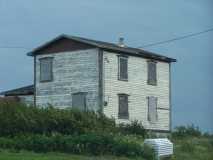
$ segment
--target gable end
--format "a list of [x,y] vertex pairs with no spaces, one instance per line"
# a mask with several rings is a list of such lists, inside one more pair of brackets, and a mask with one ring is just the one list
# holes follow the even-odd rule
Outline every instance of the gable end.
[[81,43],[77,42],[77,41],[62,37],[63,38],[58,39],[54,41],[50,42],[47,44],[36,49],[33,53],[33,55],[40,54],[46,54],[53,53],[66,52],[70,51],[83,50],[95,48],[94,46],[83,43]]

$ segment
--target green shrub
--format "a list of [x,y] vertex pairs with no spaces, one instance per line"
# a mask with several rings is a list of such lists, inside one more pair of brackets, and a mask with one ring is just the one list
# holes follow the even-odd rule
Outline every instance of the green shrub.
[[126,135],[132,134],[135,135],[139,135],[145,137],[147,133],[142,124],[137,121],[134,121],[129,124],[121,124],[117,127],[114,119],[107,118],[104,114],[91,111],[83,112],[75,110],[69,108],[65,109],[59,109],[51,107],[51,106],[43,108],[35,107],[31,106],[27,106],[23,104],[12,102],[10,103],[6,102],[4,103],[0,103],[0,136],[10,136],[12,137],[17,135],[30,134],[40,134],[51,135],[55,133],[59,133],[65,135],[69,135],[82,134],[90,132],[103,133],[113,133],[115,134],[120,133]]
[[66,136],[57,134],[50,137],[45,135],[32,135],[18,136],[11,138],[0,137],[0,148],[6,149],[10,149],[18,151],[22,150],[26,150],[38,152],[55,152],[53,151],[61,152],[79,154],[88,154],[97,155],[110,154],[119,156],[140,157],[146,156],[144,157],[150,160],[150,157],[153,157],[153,152],[149,148],[141,146],[141,145],[135,142],[129,142],[125,140],[122,136],[116,137],[112,135],[108,134],[99,134],[89,133],[89,134]]
[[199,127],[195,127],[192,123],[192,125],[186,126],[182,126],[176,127],[174,131],[172,132],[172,136],[175,138],[183,138],[192,136],[193,137],[198,137],[202,136],[202,134],[200,130],[199,131]]
[[13,102],[13,103],[4,102],[6,103],[0,103],[0,148],[5,149],[11,149],[15,151],[26,150],[38,152],[55,152],[53,151],[80,154],[90,154],[94,155],[109,154],[121,156],[131,156],[135,157],[144,155],[147,159],[154,156],[152,151],[148,151],[147,147],[143,147],[137,140],[138,137],[146,137],[146,132],[141,123],[135,121],[129,124],[116,126],[114,119],[107,118],[104,114],[90,111],[86,112],[81,112],[77,110],[67,109],[59,109],[51,107],[51,106],[44,108],[35,107]]
[[60,133],[65,135],[76,134],[83,134],[89,132],[102,132],[115,133],[117,129],[114,120],[108,118],[102,114],[93,112],[81,112],[76,110],[68,109],[59,109],[51,107],[42,108],[34,107],[28,107],[23,104],[17,103],[0,103],[0,136],[13,136],[21,134],[43,134],[50,135],[56,133]]
[[139,135],[143,137],[144,139],[147,135],[147,132],[143,126],[141,122],[139,122],[136,120],[134,121],[133,121],[129,124],[119,124],[119,129],[121,133],[126,134],[130,134]]
[[156,155],[154,151],[154,149],[147,145],[144,145],[143,148],[143,157],[148,160],[152,160],[156,159]]

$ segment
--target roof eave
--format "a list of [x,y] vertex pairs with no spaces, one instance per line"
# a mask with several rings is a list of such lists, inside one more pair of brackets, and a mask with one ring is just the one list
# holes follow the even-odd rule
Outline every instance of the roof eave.
[[[178,60],[164,56],[158,55],[155,54],[147,51],[141,50],[140,52],[126,51],[123,49],[122,48],[118,49],[114,48],[106,47],[103,45],[92,42],[88,42],[87,40],[82,39],[80,40],[74,36],[70,36],[65,34],[62,34],[57,37],[46,43],[32,50],[32,51],[26,54],[29,56],[35,56],[37,51],[38,51],[42,48],[50,44],[55,41],[60,39],[63,38],[71,39],[76,41],[90,45],[104,50],[109,50],[122,53],[122,52],[127,54],[131,54],[136,56],[148,58],[152,58],[157,60],[164,61],[169,63],[171,62],[175,62]],[[148,55],[149,54],[151,55]]]
[[131,55],[138,56],[136,57],[141,57],[149,59],[153,59],[166,62],[171,63],[171,62],[175,62],[178,60],[171,58],[162,56],[162,57],[150,55],[148,55],[132,52],[122,51],[114,49],[110,49],[105,47],[98,47],[100,48],[107,51],[112,51],[116,52],[114,51],[121,53],[125,53]]

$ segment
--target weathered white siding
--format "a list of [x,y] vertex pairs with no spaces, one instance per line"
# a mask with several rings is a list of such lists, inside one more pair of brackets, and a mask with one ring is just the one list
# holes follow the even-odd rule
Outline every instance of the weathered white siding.
[[[81,92],[87,92],[87,101],[86,101],[88,109],[96,110],[99,108],[98,99],[99,92],[98,87],[99,78],[98,59],[98,49],[87,49],[89,50],[84,50],[68,52],[48,54],[42,54],[36,56],[36,105],[41,106],[45,106],[50,104],[56,107],[60,107],[62,108],[67,107],[71,107],[72,103],[72,93]],[[39,59],[46,57],[53,57],[53,82],[40,82],[40,63]]]
[[[169,84],[169,64],[162,62],[157,62],[157,86],[147,85],[147,59],[137,57],[129,56],[128,61],[128,81],[118,81],[118,58],[116,54],[108,52],[104,52],[103,57],[103,80],[104,88],[103,86],[104,92],[104,101],[108,101],[108,105],[104,107],[104,113],[109,117],[114,117],[118,123],[123,122],[128,122],[132,120],[138,120],[142,122],[146,129],[165,130],[170,130],[170,116],[169,111],[170,107]],[[129,120],[124,120],[118,119],[118,94],[120,93],[129,94]],[[154,96],[158,98],[158,107],[157,111],[158,113],[158,121],[155,123],[150,123],[148,120],[148,112],[147,96]]]
[[21,95],[23,96],[18,96],[18,97],[22,103],[24,103],[30,106],[34,105],[34,95]]

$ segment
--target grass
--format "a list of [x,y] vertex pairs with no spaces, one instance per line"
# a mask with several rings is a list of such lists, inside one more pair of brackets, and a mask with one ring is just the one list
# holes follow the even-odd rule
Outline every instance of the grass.
[[213,138],[207,138],[201,137],[203,138],[186,138],[173,140],[175,144],[174,150],[174,154],[171,160],[213,160]]
[[[55,153],[46,153],[40,154],[32,152],[22,151],[18,153],[4,150],[5,151],[0,151],[0,160],[132,160],[132,159],[124,157],[105,156],[99,156],[95,157],[93,156],[73,155],[69,154]],[[142,160],[144,159],[138,158],[135,160]]]

